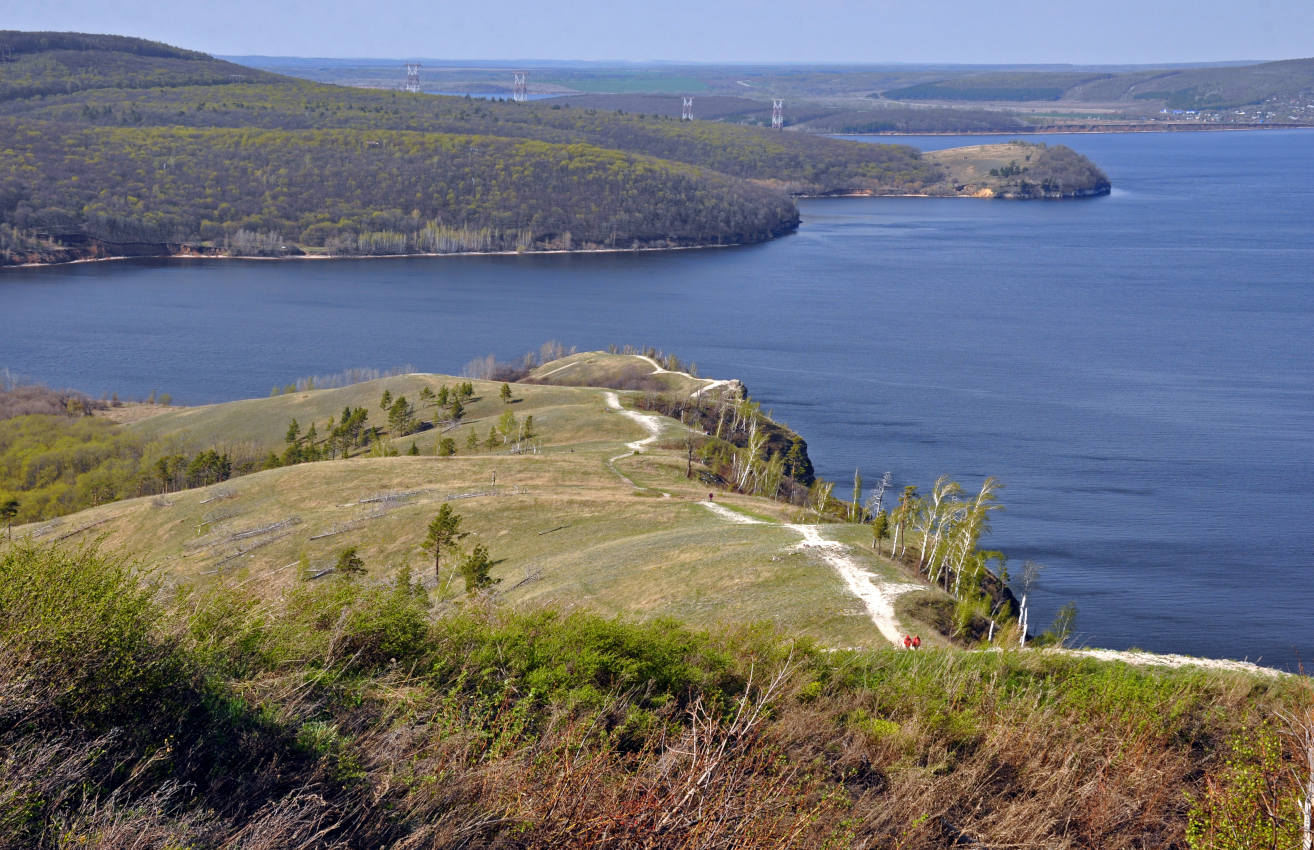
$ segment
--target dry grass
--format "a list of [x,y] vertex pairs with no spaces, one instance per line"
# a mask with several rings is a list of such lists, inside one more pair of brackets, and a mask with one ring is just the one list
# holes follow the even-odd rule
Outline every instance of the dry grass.
[[526,382],[572,386],[605,387],[616,389],[658,392],[672,392],[689,395],[707,383],[678,372],[657,372],[651,362],[642,357],[626,354],[615,354],[593,351],[573,355],[543,364],[531,372]]
[[169,406],[144,402],[125,402],[115,406],[111,405],[95,411],[96,415],[122,425],[137,423],[167,413],[175,413],[188,409],[180,406]]
[[[1263,817],[1259,804],[1226,781],[1238,758],[1228,743],[1311,706],[1307,680],[1200,671],[1142,671],[1125,665],[1020,652],[826,652],[761,628],[699,633],[668,622],[629,624],[579,614],[520,613],[479,598],[434,619],[413,587],[342,578],[280,590],[266,585],[227,586],[151,604],[131,572],[87,551],[19,548],[0,558],[0,847],[397,848],[515,847],[520,848],[956,847],[1183,848],[1192,800],[1207,792],[1239,817]],[[1282,818],[1291,817],[1301,752],[1292,739],[1258,775]]]
[[[777,526],[732,526],[694,503],[706,497],[707,486],[685,478],[682,446],[625,455],[625,443],[647,434],[638,424],[608,409],[602,389],[515,384],[515,403],[505,406],[496,393],[500,384],[475,382],[477,400],[468,406],[469,422],[447,433],[459,445],[457,456],[436,458],[436,429],[393,441],[403,453],[413,440],[424,455],[317,462],[256,473],[204,488],[114,503],[64,518],[58,525],[34,525],[15,529],[38,540],[93,538],[162,569],[172,582],[250,581],[277,586],[293,582],[303,558],[315,574],[331,567],[342,548],[355,545],[373,576],[393,575],[403,566],[450,591],[452,572],[434,576],[432,558],[422,550],[426,527],[441,503],[450,499],[476,541],[489,547],[503,600],[516,605],[577,605],[605,613],[647,617],[673,616],[694,624],[766,622],[836,646],[878,646],[882,638],[831,568],[814,555],[795,550],[798,536]],[[291,417],[306,427],[350,405],[376,410],[383,388],[416,401],[421,387],[456,383],[442,376],[404,375],[346,387],[167,412],[132,426],[197,446],[222,438],[277,449]],[[533,415],[538,454],[467,453],[466,435],[487,436],[488,425],[509,408],[519,417]],[[765,499],[721,493],[718,502],[773,523],[798,519],[798,509]],[[862,547],[863,530],[835,526],[835,533],[856,540],[855,554],[877,575],[895,577],[899,570]],[[649,364],[636,356],[590,354],[571,357],[608,364]],[[630,488],[608,465],[617,454],[614,469],[646,489]],[[668,421],[667,434],[683,433],[679,423]]]

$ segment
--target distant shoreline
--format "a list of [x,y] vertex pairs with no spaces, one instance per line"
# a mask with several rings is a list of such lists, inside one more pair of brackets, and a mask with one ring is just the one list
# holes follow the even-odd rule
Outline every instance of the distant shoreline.
[[1091,128],[1087,127],[1066,129],[1052,128],[1040,129],[996,130],[942,132],[893,131],[873,133],[843,133],[831,132],[823,134],[834,137],[913,137],[1000,136],[1013,137],[1029,135],[1125,134],[1150,133],[1270,131],[1287,130],[1314,130],[1314,124],[1294,125],[1197,125],[1183,124],[1170,126],[1152,125],[1132,125],[1116,128]]
[[[275,256],[175,253],[117,255],[98,257],[86,257],[69,260],[0,265],[0,273],[9,269],[25,269],[130,260],[208,260],[265,261],[316,261],[489,256],[525,256],[603,254],[688,251],[742,247],[763,244],[797,232],[798,226],[757,242],[712,243],[697,245],[651,246],[647,247],[570,249],[435,252],[388,254],[330,254],[306,253]],[[1009,198],[995,198],[964,194],[847,192],[840,194],[802,194],[790,196],[797,200],[821,200],[837,198],[951,198],[974,200],[1014,200]],[[1026,198],[1034,201],[1081,200],[1110,194],[1106,192],[1060,198]]]
[[349,255],[345,254],[315,254],[305,253],[293,255],[269,256],[181,253],[122,255],[82,258],[64,261],[27,263],[0,266],[0,272],[6,269],[28,269],[91,263],[137,260],[269,261],[320,261],[487,256],[529,256],[575,254],[599,254],[686,251],[741,247],[761,243],[736,242],[732,243],[680,246],[621,248],[559,249],[528,251],[479,251]]

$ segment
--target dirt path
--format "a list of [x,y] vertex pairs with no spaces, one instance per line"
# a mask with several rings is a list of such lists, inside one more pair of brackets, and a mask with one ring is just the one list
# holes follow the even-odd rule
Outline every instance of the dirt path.
[[[893,603],[895,598],[905,592],[923,589],[919,584],[881,581],[847,553],[848,547],[842,543],[825,539],[816,525],[783,524],[779,526],[798,533],[803,539],[796,547],[805,550],[814,550],[818,556],[840,575],[850,592],[862,601],[870,618],[881,634],[893,644],[900,645],[904,635],[894,611]],[[726,521],[737,524],[774,525],[740,513],[713,502],[699,502],[707,510]]]
[[713,502],[699,502],[702,506],[716,515],[729,522],[737,524],[769,524],[755,518],[740,513]]
[[663,368],[656,360],[645,355],[632,355],[652,365],[654,369],[653,374],[677,374],[696,381],[703,381],[704,385],[689,396],[695,398],[704,393],[717,387],[738,383],[737,379],[725,379],[715,380],[696,377],[687,372],[677,372]]
[[[851,593],[862,601],[872,621],[883,636],[895,644],[901,644],[903,635],[894,612],[893,599],[908,590],[921,589],[920,584],[881,582],[846,552],[845,544],[823,538],[817,526],[786,524],[782,526],[802,535],[801,548],[816,551],[820,558],[839,573]],[[607,391],[604,395],[608,407],[643,427],[650,434],[645,438],[625,443],[628,451],[608,459],[608,464],[616,475],[635,489],[643,489],[616,468],[616,461],[629,456],[657,440],[662,428],[661,417],[624,408],[615,392]],[[720,519],[737,524],[773,525],[712,502],[699,503]]]
[[550,376],[579,365],[577,361],[576,362],[572,362],[549,371],[538,377],[543,378]]
[[656,441],[662,429],[659,416],[655,414],[644,414],[623,407],[616,393],[608,390],[604,395],[608,407],[616,412],[640,425],[650,433],[648,437],[626,443],[628,451],[608,459],[607,464],[618,477],[635,489],[645,489],[623,474],[615,465],[616,461],[641,451],[643,447]]
[[[893,644],[901,645],[904,634],[894,610],[894,600],[903,593],[925,589],[921,583],[882,581],[847,553],[848,547],[841,542],[825,539],[821,533],[822,526],[802,524],[779,524],[803,537],[797,548],[813,551],[841,576],[849,592],[862,601],[870,618],[881,634]],[[1135,651],[1123,651],[1089,648],[1051,648],[1044,651],[1144,666],[1175,667],[1197,666],[1204,668],[1274,676],[1286,675],[1281,671],[1247,662]],[[642,489],[615,467],[615,462],[643,449],[657,440],[663,428],[661,417],[624,408],[615,392],[607,391],[604,396],[608,407],[640,425],[648,432],[648,436],[625,444],[628,451],[610,458],[608,464],[616,475],[635,489]],[[701,501],[700,505],[723,521],[741,525],[777,525],[744,514],[712,501]],[[650,358],[640,356],[659,371],[666,372]]]
[[716,388],[736,383],[738,383],[737,379],[724,379],[720,380],[713,380],[691,394],[689,398],[696,398],[701,395]]
[[[605,396],[608,407],[635,422],[648,431],[650,435],[644,439],[629,442],[625,445],[633,452],[640,451],[645,446],[657,440],[662,428],[659,414],[646,414],[625,408],[621,404],[616,393],[611,391],[606,391]],[[617,457],[623,457],[626,455],[618,455]]]
[[881,581],[847,553],[846,544],[823,539],[818,526],[811,525],[789,524],[784,526],[804,536],[799,548],[816,550],[817,554],[841,576],[850,592],[861,600],[866,608],[869,616],[881,634],[894,644],[901,645],[904,635],[894,611],[894,599],[905,592],[924,589],[922,585],[911,583]]

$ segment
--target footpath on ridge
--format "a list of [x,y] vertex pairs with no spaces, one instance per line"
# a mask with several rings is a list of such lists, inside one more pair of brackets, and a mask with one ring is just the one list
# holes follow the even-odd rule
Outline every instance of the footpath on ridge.
[[[900,645],[906,632],[899,624],[894,609],[894,598],[903,593],[926,588],[920,584],[881,581],[847,553],[848,547],[842,543],[825,539],[818,525],[771,523],[738,512],[712,501],[699,503],[715,516],[729,523],[784,527],[799,534],[803,539],[796,548],[814,553],[839,574],[850,592],[862,602],[870,619],[882,635],[893,644]],[[643,489],[615,467],[616,461],[639,452],[657,440],[663,428],[663,417],[656,414],[646,414],[623,407],[616,392],[607,390],[605,396],[607,407],[642,426],[648,433],[647,437],[627,443],[628,451],[610,458],[608,464],[616,475],[635,489]],[[659,369],[656,363],[643,357]]]
[[[821,524],[773,523],[744,514],[711,500],[698,503],[719,519],[732,524],[787,528],[801,536],[802,540],[795,548],[814,553],[840,576],[850,593],[862,602],[871,621],[882,635],[894,645],[900,646],[907,631],[900,624],[894,610],[894,600],[903,593],[928,589],[930,585],[883,580],[873,574],[849,554],[847,544],[824,538]],[[1178,667],[1195,666],[1210,669],[1283,676],[1281,671],[1244,661],[1205,658],[1131,650],[1058,647],[1042,651],[1117,661],[1140,666]],[[645,489],[623,474],[615,465],[616,461],[640,452],[659,438],[667,417],[636,411],[622,406],[617,392],[608,390],[605,394],[607,407],[633,421],[648,432],[648,436],[625,444],[628,451],[608,459],[608,465],[615,474],[635,489]],[[667,371],[651,358],[643,355],[632,355],[654,366],[654,374],[676,374],[707,383],[692,395],[698,395],[715,387],[730,384],[733,380],[714,381],[696,378],[688,373]]]

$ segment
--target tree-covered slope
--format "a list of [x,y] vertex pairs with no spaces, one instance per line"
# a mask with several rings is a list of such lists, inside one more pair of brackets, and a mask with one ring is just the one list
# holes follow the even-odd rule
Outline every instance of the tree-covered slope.
[[936,80],[882,90],[885,97],[900,100],[985,101],[1160,102],[1175,108],[1192,109],[1227,108],[1314,94],[1314,59],[1306,58],[1237,66],[1129,71],[1118,73],[1035,71],[994,72],[948,75]]
[[109,35],[93,35],[77,33],[0,31],[0,101],[46,96],[103,88],[135,89],[162,86],[195,85],[225,85],[240,80],[273,80],[275,75],[216,59],[207,55],[137,38]]
[[465,98],[342,88],[286,78],[263,84],[236,83],[217,89],[207,86],[172,86],[144,90],[107,88],[38,99],[18,99],[0,103],[0,112],[32,119],[116,126],[178,125],[204,127],[257,127],[271,129],[391,129],[504,136],[558,143],[588,143],[710,168],[733,176],[784,183],[796,191],[817,194],[883,186],[898,192],[936,180],[939,172],[921,160],[918,150],[904,145],[865,145],[806,134],[772,132],[758,128],[710,122],[682,122],[666,116],[632,114],[542,102],[521,104]]
[[287,242],[326,247],[340,253],[391,253],[555,247],[713,244],[764,240],[794,225],[794,204],[780,194],[701,169],[582,144],[566,145],[495,137],[394,131],[207,129],[167,127],[113,128],[31,123],[10,119],[0,122],[0,193],[12,224],[69,238],[82,232],[112,243],[235,242],[242,253],[279,253]]
[[136,39],[75,34],[4,32],[0,42],[0,263],[119,253],[170,253],[181,249],[263,255],[304,250],[363,253],[731,244],[764,240],[797,226],[791,194],[955,194],[953,175],[909,146],[858,144],[814,135],[543,103],[512,103],[330,86],[242,68],[201,54]]

